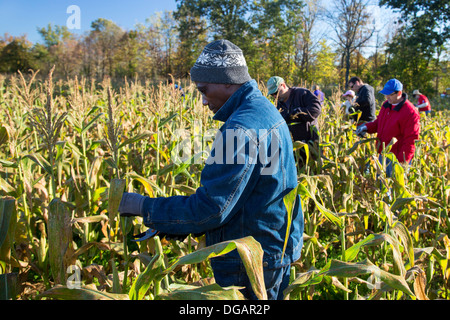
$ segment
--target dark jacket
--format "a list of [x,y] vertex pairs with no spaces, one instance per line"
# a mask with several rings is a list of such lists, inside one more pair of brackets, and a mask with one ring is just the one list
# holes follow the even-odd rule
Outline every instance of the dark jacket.
[[[368,122],[372,121],[376,119],[375,111],[376,107],[376,102],[374,94],[374,90],[373,87],[365,83],[359,90],[357,94],[357,98],[355,102],[355,106],[354,107],[355,111],[361,110],[362,113],[359,121],[363,121]],[[354,118],[356,121],[356,116]]]
[[318,118],[321,113],[321,105],[317,97],[309,90],[297,87],[291,87],[290,96],[286,102],[278,101],[277,107],[283,117],[286,121],[288,125],[294,141],[301,141],[303,142],[314,141],[318,139],[317,128]]

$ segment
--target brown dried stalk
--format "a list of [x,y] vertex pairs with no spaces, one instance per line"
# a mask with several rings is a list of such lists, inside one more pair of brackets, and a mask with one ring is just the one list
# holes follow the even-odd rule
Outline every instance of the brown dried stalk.
[[28,83],[23,75],[20,70],[18,71],[21,85],[21,87],[20,87],[16,84],[14,84],[15,89],[19,96],[25,103],[28,108],[32,107],[34,101],[39,94],[39,90],[32,90],[32,86],[39,71],[40,70],[36,71],[30,70],[31,76],[31,77]]

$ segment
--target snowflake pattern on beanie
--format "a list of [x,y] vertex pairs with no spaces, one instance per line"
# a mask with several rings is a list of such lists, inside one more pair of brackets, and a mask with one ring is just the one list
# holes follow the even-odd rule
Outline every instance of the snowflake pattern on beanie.
[[246,61],[242,54],[216,54],[212,53],[202,52],[195,63],[204,66],[223,67],[246,66]]
[[242,50],[231,42],[223,39],[212,42],[206,46],[191,69],[191,80],[195,82],[230,84],[242,84],[252,79],[249,74],[247,65]]

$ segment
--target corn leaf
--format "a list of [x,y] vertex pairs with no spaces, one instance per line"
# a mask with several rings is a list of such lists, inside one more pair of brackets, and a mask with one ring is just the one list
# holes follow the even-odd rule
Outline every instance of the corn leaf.
[[369,236],[355,244],[349,248],[345,250],[344,256],[345,260],[349,262],[354,260],[357,256],[361,248],[365,246],[369,246],[378,245],[382,243],[387,240],[386,239],[385,234],[370,234]]
[[132,286],[129,292],[129,296],[130,300],[142,300],[152,283],[155,278],[159,275],[161,275],[164,269],[164,263],[163,256],[159,254],[156,254],[147,266],[145,270],[137,277]]
[[143,177],[135,173],[131,173],[133,174],[128,174],[128,177],[141,183],[144,187],[149,197],[155,197],[156,195],[153,189],[156,189],[161,195],[165,193],[154,183],[154,182],[149,179]]
[[[80,133],[83,134],[91,128],[100,117],[104,115],[104,113],[101,113],[97,115],[92,119],[85,125]],[[93,108],[91,111],[92,111],[95,109]]]
[[297,190],[298,190],[298,194],[302,196],[306,196],[312,199],[315,203],[320,212],[325,216],[328,220],[341,228],[342,228],[342,222],[338,215],[335,213],[326,208],[316,199],[315,195],[310,192],[302,183],[299,183]]
[[206,286],[194,288],[189,288],[192,286],[185,286],[186,288],[182,288],[175,290],[171,292],[159,294],[156,298],[158,300],[246,300],[242,294],[237,287],[231,287],[223,288],[216,284],[212,284]]
[[9,194],[15,192],[16,189],[13,187],[5,180],[1,177],[0,178],[0,189],[1,189],[7,193]]
[[237,249],[247,272],[253,290],[258,299],[266,300],[267,296],[264,279],[262,264],[263,251],[260,244],[252,237],[244,237],[246,238],[222,242],[196,251],[180,258],[169,267],[164,273],[168,273],[175,269],[178,265],[199,263],[208,259],[223,255],[235,249]]
[[321,272],[320,274],[325,274],[329,276],[346,277],[354,277],[359,275],[370,274],[375,276],[375,278],[380,280],[385,283],[389,286],[394,289],[400,290],[405,293],[412,297],[416,297],[410,289],[404,277],[392,274],[385,271],[379,268],[366,259],[366,260],[356,263],[345,262],[337,260],[332,260],[330,265],[328,269]]
[[285,252],[285,251],[289,238],[291,225],[292,221],[292,215],[295,205],[298,194],[297,187],[295,189],[291,190],[288,194],[283,197],[283,201],[286,208],[287,214],[287,225],[285,239],[282,252],[281,262],[282,264]]
[[148,131],[145,132],[140,134],[139,134],[131,138],[126,140],[119,145],[119,149],[129,144],[131,144],[146,138],[152,135],[152,133]]
[[128,300],[128,294],[116,294],[104,292],[85,287],[79,288],[70,288],[60,285],[58,285],[38,295],[38,299],[43,297],[61,300]]
[[399,221],[395,221],[391,229],[391,231],[395,234],[400,237],[401,241],[402,242],[407,254],[409,261],[410,267],[414,267],[414,250],[412,238],[408,230],[405,225],[401,222]]

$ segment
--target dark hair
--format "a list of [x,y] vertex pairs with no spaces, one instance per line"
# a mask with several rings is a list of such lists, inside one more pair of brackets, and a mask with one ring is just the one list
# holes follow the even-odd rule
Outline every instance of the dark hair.
[[350,82],[353,83],[355,84],[358,80],[361,84],[362,82],[362,81],[359,77],[355,76],[351,78],[350,78],[348,82],[349,84]]

